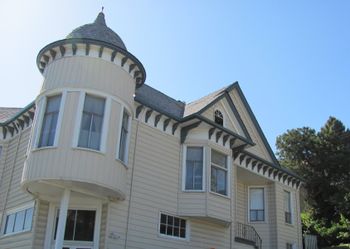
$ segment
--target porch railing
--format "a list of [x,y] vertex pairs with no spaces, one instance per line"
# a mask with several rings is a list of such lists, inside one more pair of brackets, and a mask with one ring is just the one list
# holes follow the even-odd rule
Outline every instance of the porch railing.
[[257,249],[261,249],[262,247],[262,240],[259,235],[256,231],[254,227],[249,225],[238,222],[237,221],[235,232],[235,240],[238,242],[249,244],[253,246]]

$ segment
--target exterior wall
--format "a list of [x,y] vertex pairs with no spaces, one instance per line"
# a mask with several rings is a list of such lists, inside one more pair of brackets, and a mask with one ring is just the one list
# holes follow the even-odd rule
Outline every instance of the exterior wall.
[[49,203],[44,201],[37,201],[37,210],[36,208],[37,217],[35,220],[35,225],[33,226],[34,234],[34,239],[33,248],[36,249],[40,249],[44,248],[45,237],[45,233],[47,225],[49,208]]
[[[287,243],[295,244],[298,248],[302,248],[301,227],[300,219],[299,196],[299,192],[298,192],[279,183],[275,183],[276,202],[275,203],[277,212],[276,216],[276,220],[278,236],[278,248],[285,248]],[[284,190],[290,191],[291,195],[292,203],[292,224],[285,224],[284,203]]]
[[[18,135],[4,144],[1,163],[2,173],[0,181],[0,229],[0,248],[17,248],[19,249],[32,248],[34,230],[13,235],[2,235],[6,220],[6,213],[10,210],[21,206],[33,201],[33,198],[28,194],[21,190],[20,185],[24,161],[29,138],[30,130],[28,127]],[[37,216],[37,212],[35,212],[33,222]]]
[[69,57],[58,58],[47,66],[44,73],[44,82],[41,90],[41,94],[54,89],[72,88],[79,89],[86,89],[98,91],[116,96],[128,104],[130,109],[133,105],[133,95],[135,91],[135,82],[125,70],[113,63],[102,60],[100,58],[96,58],[85,56],[73,56]]
[[269,154],[265,147],[263,142],[252,120],[249,115],[248,111],[245,108],[241,99],[238,94],[237,90],[233,89],[229,94],[234,103],[235,107],[236,105],[237,110],[241,117],[243,122],[245,125],[249,134],[250,134],[252,141],[257,144],[256,145],[252,147],[247,148],[247,151],[249,151],[268,161],[272,162],[272,159]]

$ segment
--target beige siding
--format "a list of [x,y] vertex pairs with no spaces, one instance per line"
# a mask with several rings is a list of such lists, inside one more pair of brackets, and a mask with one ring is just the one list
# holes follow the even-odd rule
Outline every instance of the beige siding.
[[33,248],[36,249],[40,249],[44,248],[45,234],[47,226],[48,215],[49,207],[49,203],[44,201],[38,201],[36,212],[36,221],[34,222],[33,229],[35,231],[34,238]]
[[[298,218],[300,215],[300,211],[297,205],[296,198],[298,192],[292,189],[286,187],[279,183],[275,183],[276,199],[276,208],[277,212],[276,217],[277,221],[278,241],[278,248],[285,248],[286,243],[296,243],[297,247],[301,249],[301,243],[300,236],[301,232],[300,223],[300,219]],[[292,198],[292,209],[293,213],[292,218],[293,219],[292,224],[285,224],[284,203],[284,190],[290,191]]]
[[269,154],[263,143],[262,139],[259,134],[253,122],[244,106],[242,101],[239,96],[236,89],[233,89],[229,94],[233,101],[242,119],[243,123],[244,123],[251,138],[256,145],[248,148],[246,149],[249,151],[268,161],[272,162],[272,159]]
[[85,56],[73,56],[71,57],[66,57],[58,59],[46,67],[44,74],[45,79],[41,91],[42,93],[48,90],[64,88],[80,88],[89,89],[111,94],[121,99],[131,107],[133,106],[133,96],[135,89],[135,83],[134,81],[127,72],[115,64],[110,62],[104,61],[98,58],[94,58]]
[[188,216],[201,216],[203,217],[207,215],[207,211],[206,207],[207,201],[207,193],[203,192],[204,193],[185,193],[180,191],[179,193],[178,202],[178,213],[179,215]]

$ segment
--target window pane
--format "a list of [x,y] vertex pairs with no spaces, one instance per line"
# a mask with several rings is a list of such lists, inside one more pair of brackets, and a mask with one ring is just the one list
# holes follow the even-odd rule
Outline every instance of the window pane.
[[203,148],[201,147],[187,147],[186,158],[186,178],[185,183],[186,181],[185,189],[190,190],[202,190],[203,165]]
[[227,172],[221,169],[217,169],[217,187],[216,192],[221,194],[226,195],[226,178],[227,178],[226,176]]
[[211,159],[212,162],[216,164],[221,166],[222,167],[227,168],[226,161],[226,157],[227,159],[226,155],[220,153],[214,150],[212,150]]
[[160,233],[162,234],[166,234],[166,225],[161,224],[160,227]]
[[15,216],[15,214],[11,214],[7,216],[5,230],[5,234],[12,233],[14,228]]
[[23,210],[21,211],[16,213],[14,229],[14,232],[19,232],[23,230],[25,214],[25,210]]
[[73,240],[74,232],[75,219],[76,215],[76,210],[68,210],[67,215],[66,225],[65,230],[64,240]]
[[162,224],[166,224],[167,216],[165,214],[161,214],[161,222]]
[[32,223],[33,215],[34,208],[30,208],[26,210],[25,218],[24,223],[24,230],[30,230],[31,228]]
[[83,113],[81,122],[81,126],[79,136],[78,146],[88,148],[99,150],[100,146],[101,134],[102,130],[103,120],[105,101],[103,98],[94,97],[86,94],[84,105]]
[[217,171],[216,168],[212,167],[211,168],[211,191],[216,192],[217,190],[217,173],[216,175]]
[[161,213],[160,219],[160,223],[159,230],[160,234],[162,234],[175,237],[180,237],[185,238],[186,236],[186,220],[176,217],[168,215],[162,214]]
[[291,212],[291,207],[290,198],[291,200],[290,192],[286,191],[284,191],[284,210],[287,212]]
[[93,241],[94,234],[95,218],[95,211],[83,210],[78,210],[77,213],[76,221],[75,234],[74,240],[83,241]]
[[250,209],[254,209],[259,210],[264,209],[264,189],[262,188],[251,188],[250,191]]
[[125,162],[126,154],[125,156],[127,143],[128,127],[129,119],[129,115],[128,113],[124,111],[123,114],[122,124],[120,137],[119,150],[119,158],[120,160]]
[[61,95],[57,95],[59,96],[55,96],[47,98],[47,101],[46,108],[43,120],[42,125],[38,147],[48,146],[52,146],[54,142],[54,140],[57,124],[59,109],[61,99]]

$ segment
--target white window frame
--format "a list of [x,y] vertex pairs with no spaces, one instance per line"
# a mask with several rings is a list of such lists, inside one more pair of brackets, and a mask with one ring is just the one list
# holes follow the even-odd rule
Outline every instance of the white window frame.
[[[87,248],[91,247],[93,249],[99,249],[100,231],[102,212],[102,204],[95,201],[92,202],[81,199],[77,199],[74,203],[69,205],[68,209],[87,210],[96,211],[95,222],[94,233],[93,246],[86,245],[83,246]],[[48,221],[47,221],[45,237],[44,248],[49,248],[54,249],[55,245],[54,235],[55,231],[55,226],[57,211],[60,207],[59,203],[53,203],[51,202],[49,206]],[[79,241],[64,241],[62,245],[67,246],[73,249],[77,246],[80,248],[83,245],[79,245]],[[89,244],[90,243],[85,241],[81,243]]]
[[[132,116],[130,111],[123,105],[122,104],[119,118],[120,116],[118,134],[117,138],[116,155],[116,159],[126,166],[128,165],[129,157],[129,149],[131,132]],[[119,156],[120,144],[121,133],[123,118],[124,112],[125,112],[129,115],[128,122],[128,132],[126,140],[126,147],[124,153],[125,153],[124,158],[126,160],[122,161]]]
[[[294,201],[293,194],[294,192],[290,190],[284,189],[283,190],[283,207],[284,219],[284,223],[287,225],[294,225],[294,204],[293,206]],[[284,208],[284,198],[285,192],[288,192],[289,194],[290,207],[291,217],[291,223],[286,222],[285,218],[285,214],[286,210]]]
[[[182,191],[185,192],[204,192],[206,188],[206,183],[205,178],[206,180],[206,173],[207,169],[206,165],[207,165],[205,158],[206,160],[206,147],[202,145],[194,144],[185,144],[187,145],[183,145],[182,150],[183,148],[183,161],[182,166],[183,164],[182,171]],[[202,185],[202,189],[200,190],[190,189],[186,189],[186,171],[187,167],[186,163],[187,155],[187,147],[201,147],[203,151],[203,158]]]
[[[91,91],[81,91],[80,93],[75,124],[72,147],[75,149],[85,150],[90,151],[103,153],[103,155],[106,151],[106,143],[108,131],[109,122],[110,118],[111,106],[111,97],[98,93]],[[96,150],[92,148],[80,147],[78,145],[81,126],[83,112],[85,100],[86,95],[90,95],[94,97],[101,98],[105,99],[104,114],[102,124],[101,136],[100,145],[100,149]]]
[[[4,219],[2,223],[3,223],[1,229],[1,237],[4,237],[11,236],[23,233],[32,231],[32,230],[34,223],[35,215],[36,217],[35,210],[35,201],[32,201],[24,205],[14,208],[10,209],[5,212],[4,211],[3,219]],[[33,208],[33,213],[31,223],[31,225],[29,229],[22,230],[17,232],[13,232],[5,234],[6,224],[7,217],[12,214],[14,214],[30,208]]]
[[[267,187],[263,185],[251,185],[253,186],[248,186],[248,201],[247,205],[248,209],[247,211],[248,213],[247,218],[248,216],[248,223],[266,223],[268,219],[267,214],[268,214],[267,209],[268,208],[267,205]],[[264,220],[262,221],[251,221],[250,216],[250,189],[263,189],[264,199]]]
[[[47,95],[41,97],[41,98],[38,102],[38,112],[37,114],[38,116],[34,123],[39,122],[34,131],[33,148],[38,149],[53,148],[57,147],[59,140],[62,123],[63,116],[66,99],[67,93],[66,89],[65,91],[53,92]],[[56,128],[53,146],[43,146],[39,147],[39,144],[41,133],[43,123],[46,110],[47,102],[48,98],[52,97],[60,95],[61,95],[60,103]]]
[[[208,177],[208,191],[213,194],[221,196],[226,198],[230,198],[231,194],[231,164],[232,164],[231,160],[231,156],[223,151],[219,150],[215,148],[209,147],[209,153],[208,164],[207,162],[209,172]],[[215,192],[211,190],[211,176],[212,160],[211,155],[212,157],[212,150],[214,150],[226,156],[227,169],[227,175],[226,184],[227,182],[226,191],[226,195],[224,195],[220,193]],[[215,166],[220,168],[221,169],[223,168],[220,166],[215,165]]]
[[[160,238],[171,239],[183,241],[190,241],[190,228],[189,219],[182,218],[177,215],[175,215],[165,211],[160,211],[158,217],[157,233]],[[160,231],[161,213],[162,214],[169,216],[170,216],[181,219],[186,221],[186,225],[185,230],[186,228],[185,235],[186,236],[185,238],[173,236],[171,235],[161,234]]]

